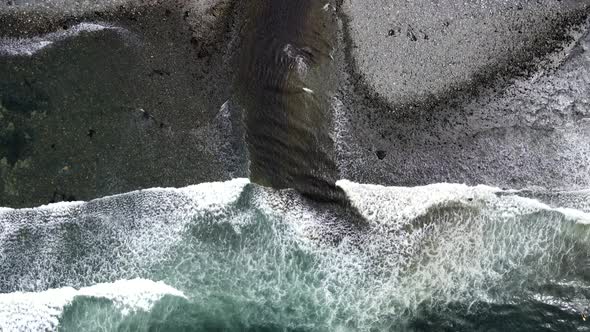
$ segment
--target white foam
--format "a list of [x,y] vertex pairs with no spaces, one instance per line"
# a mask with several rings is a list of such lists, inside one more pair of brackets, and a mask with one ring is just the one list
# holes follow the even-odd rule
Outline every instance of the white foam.
[[55,211],[55,212],[67,210],[81,205],[85,203],[84,201],[67,201],[62,202],[59,202],[46,204],[33,208],[24,208],[20,210],[27,210],[48,211]]
[[336,184],[341,187],[359,210],[368,220],[378,223],[400,222],[414,219],[428,212],[431,207],[447,204],[474,204],[474,202],[494,199],[496,193],[502,191],[498,188],[481,185],[473,187],[461,184],[440,183],[417,187],[388,187],[370,184],[360,184],[345,180],[340,180]]
[[[371,298],[361,297],[354,301],[364,301],[363,306],[377,308],[389,299],[394,299],[390,312],[398,309],[411,311],[425,303],[471,302],[478,301],[502,303],[502,298],[494,295],[501,288],[500,293],[519,293],[543,283],[559,274],[560,264],[574,264],[580,252],[590,251],[585,244],[574,248],[574,244],[589,238],[590,231],[575,229],[574,224],[588,224],[590,215],[575,208],[553,207],[538,200],[519,196],[517,192],[486,186],[470,186],[459,184],[436,184],[412,188],[359,184],[344,180],[337,182],[345,191],[358,211],[369,221],[370,229],[356,253],[330,257],[330,264],[341,264],[339,261],[378,262],[377,274],[388,273],[389,279],[379,280],[364,290]],[[346,271],[347,275],[366,275],[371,268],[360,269]],[[520,283],[527,283],[524,289]],[[367,320],[373,317],[368,313]]]
[[96,23],[81,23],[71,27],[67,30],[49,33],[41,36],[37,36],[29,38],[0,38],[0,55],[17,56],[30,56],[52,45],[56,42],[77,36],[85,32],[95,32],[105,30],[125,31],[124,29],[106,24]]
[[[179,189],[171,188],[155,188],[107,197],[83,203],[58,203],[31,209],[17,209],[0,212],[0,247],[3,253],[0,257],[0,288],[4,291],[19,290],[38,291],[59,285],[69,285],[75,287],[149,273],[149,267],[168,260],[171,251],[191,236],[190,229],[201,222],[233,222],[231,215],[235,211],[234,204],[242,193],[244,187],[250,182],[246,179],[236,179],[228,182],[204,183]],[[77,243],[89,249],[94,253],[78,254]],[[74,260],[63,261],[64,253],[76,255]]]
[[489,203],[495,204],[504,211],[505,216],[513,217],[518,215],[535,213],[539,211],[556,212],[562,215],[566,219],[581,224],[590,224],[590,213],[588,213],[578,209],[567,207],[553,207],[536,199],[518,196],[518,195],[505,196],[494,201]]
[[56,330],[62,313],[65,307],[73,301],[75,297],[87,297],[109,299],[125,315],[135,311],[149,311],[158,300],[167,295],[186,298],[182,292],[160,281],[156,282],[143,279],[135,279],[131,280],[122,280],[76,289],[69,287],[34,293],[27,293],[17,292],[5,294],[0,294],[0,331],[39,331]]
[[577,223],[582,224],[586,224],[590,225],[590,214],[576,209],[568,208],[551,208],[551,210],[556,211],[562,214],[568,218],[576,221]]
[[[246,178],[237,178],[224,182],[218,182],[202,183],[180,188],[171,188],[155,187],[133,191],[121,194],[117,194],[96,199],[89,202],[98,202],[102,200],[110,200],[128,196],[142,195],[142,193],[169,194],[181,194],[194,200],[199,209],[211,207],[214,205],[222,206],[227,204],[236,199],[244,186],[251,182]],[[5,212],[33,212],[37,211],[50,212],[60,212],[70,210],[76,207],[80,207],[87,203],[86,201],[72,201],[70,202],[59,202],[47,204],[32,208],[25,208],[17,209],[5,207],[0,207],[0,213]]]
[[[475,205],[484,202],[488,204],[502,204],[503,213],[514,214],[530,213],[541,210],[558,212],[568,219],[584,224],[590,224],[590,214],[574,208],[553,207],[535,199],[518,196],[519,190],[503,190],[499,188],[482,185],[470,186],[459,184],[442,183],[416,187],[390,187],[368,184],[360,184],[345,180],[339,180],[337,185],[343,188],[353,203],[368,220],[380,223],[395,221],[401,221],[414,219],[426,213],[433,207],[451,204]],[[501,197],[495,195],[500,193],[513,194]],[[589,190],[580,190],[579,193],[585,193]],[[514,204],[510,208],[509,204]]]

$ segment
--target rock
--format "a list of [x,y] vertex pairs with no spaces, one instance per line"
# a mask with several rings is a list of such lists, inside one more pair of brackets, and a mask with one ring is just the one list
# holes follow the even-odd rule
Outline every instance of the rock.
[[377,150],[376,153],[375,153],[379,160],[383,160],[386,156],[386,152],[382,150]]

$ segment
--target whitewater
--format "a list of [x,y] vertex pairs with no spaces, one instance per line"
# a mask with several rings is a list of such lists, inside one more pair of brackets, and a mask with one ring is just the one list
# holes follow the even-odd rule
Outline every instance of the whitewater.
[[[275,190],[253,184],[244,178],[226,182],[204,183],[183,188],[154,188],[82,202],[57,203],[28,209],[0,208],[0,331],[156,330],[347,331],[507,328],[517,323],[516,329],[582,329],[590,301],[590,190],[551,192],[539,190],[508,190],[480,185],[436,184],[419,187],[387,187],[340,180],[339,184],[365,219],[366,225],[349,225],[346,213],[336,206],[314,203],[292,190]],[[516,315],[520,318],[510,323],[507,319]]]

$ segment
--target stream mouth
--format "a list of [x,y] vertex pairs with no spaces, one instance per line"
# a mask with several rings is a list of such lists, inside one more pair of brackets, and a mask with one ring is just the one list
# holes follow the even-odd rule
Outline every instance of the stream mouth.
[[266,0],[247,2],[244,34],[238,60],[238,74],[235,82],[238,103],[244,108],[244,118],[250,165],[250,178],[253,182],[279,189],[294,188],[312,198],[322,201],[346,201],[345,195],[334,185],[339,176],[335,161],[334,142],[331,136],[332,120],[330,101],[335,89],[335,80],[332,54],[336,47],[336,18],[330,2],[310,0]]
[[[179,189],[152,189],[84,202],[59,203],[32,209],[0,210],[0,327],[4,330],[122,330],[326,331],[471,330],[582,330],[587,326],[582,317],[590,305],[590,227],[589,209],[587,192],[543,193],[542,201],[526,195],[484,186],[438,184],[421,187],[385,187],[342,181],[338,183],[367,222],[365,229],[350,232],[347,216],[325,205],[309,204],[309,200],[292,190],[276,191],[239,179],[222,183],[207,183]],[[342,237],[336,245],[324,239],[337,233]],[[549,203],[558,196],[561,206]]]

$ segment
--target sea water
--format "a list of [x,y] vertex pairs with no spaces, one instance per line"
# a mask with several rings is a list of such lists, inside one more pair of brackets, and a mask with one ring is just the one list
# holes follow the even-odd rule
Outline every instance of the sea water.
[[179,189],[150,189],[83,202],[60,203],[29,209],[0,209],[0,330],[119,331],[298,331],[547,330],[588,330],[586,317],[590,306],[590,191],[562,192],[557,193],[503,190],[485,186],[472,187],[458,184],[437,184],[421,187],[386,187],[342,181],[338,183],[365,219],[366,225],[352,231],[345,227],[347,218],[334,207],[315,203],[290,190],[274,190],[254,185],[244,178],[227,182],[206,183]]

